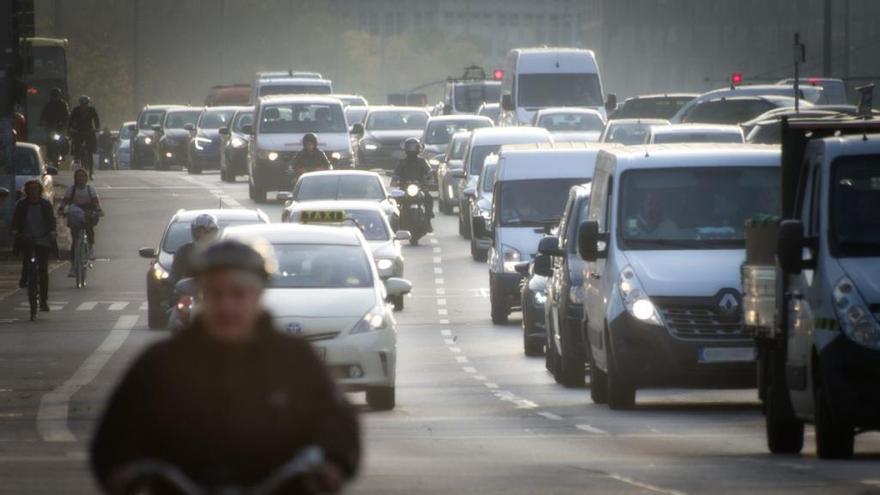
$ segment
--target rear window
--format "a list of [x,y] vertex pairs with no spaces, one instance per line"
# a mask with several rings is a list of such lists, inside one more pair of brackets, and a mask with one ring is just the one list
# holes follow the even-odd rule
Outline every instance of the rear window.
[[32,176],[37,176],[41,175],[37,153],[33,150],[17,146],[13,153],[13,161],[15,168],[15,175]]
[[165,112],[158,110],[148,111],[142,112],[138,120],[138,128],[146,130],[150,129],[156,125],[161,125]]
[[297,183],[294,193],[294,200],[303,201],[347,199],[353,200],[360,199],[379,201],[385,199],[385,193],[380,183],[373,176],[361,176],[316,175],[316,176],[303,178]]
[[767,111],[777,107],[764,99],[737,99],[735,100],[716,100],[704,102],[696,105],[683,117],[682,122],[691,123],[726,124],[733,125],[751,120]]
[[259,91],[260,96],[295,94],[331,94],[331,88],[323,85],[268,85],[266,86],[262,86]]
[[[171,224],[167,232],[163,243],[162,250],[167,253],[173,254],[184,244],[192,241],[190,227],[191,221],[178,221]],[[254,220],[246,220],[230,221],[218,220],[221,232],[226,228],[231,226],[248,225],[262,223],[255,218]]]

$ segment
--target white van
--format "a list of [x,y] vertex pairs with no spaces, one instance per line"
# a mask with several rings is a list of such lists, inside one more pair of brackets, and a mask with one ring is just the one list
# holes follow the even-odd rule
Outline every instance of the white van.
[[745,258],[744,224],[747,218],[779,212],[779,147],[715,144],[711,145],[651,145],[602,151],[595,166],[588,220],[581,223],[578,234],[579,252],[584,261],[585,326],[589,345],[591,396],[596,403],[607,402],[612,409],[633,408],[637,389],[653,387],[710,387],[742,388],[755,386],[755,345],[742,328],[740,268]]
[[267,96],[276,95],[312,94],[323,95],[333,93],[332,82],[329,80],[304,77],[271,77],[269,78],[258,78],[252,86],[252,92],[250,101],[253,105],[259,98]]
[[598,66],[594,53],[590,50],[570,48],[529,48],[511,50],[508,54],[505,63],[501,91],[501,126],[530,125],[537,110],[552,107],[570,107],[591,108],[599,110],[606,119],[606,107],[613,109],[616,105],[616,96],[610,95],[606,104]]
[[591,182],[596,157],[600,150],[613,145],[578,143],[542,143],[540,144],[505,146],[500,150],[492,199],[491,215],[487,223],[483,218],[473,219],[474,234],[489,239],[488,261],[491,314],[493,323],[502,324],[506,322],[511,311],[521,306],[520,284],[523,276],[515,270],[517,264],[530,260],[537,252],[540,239],[559,223],[571,186]]

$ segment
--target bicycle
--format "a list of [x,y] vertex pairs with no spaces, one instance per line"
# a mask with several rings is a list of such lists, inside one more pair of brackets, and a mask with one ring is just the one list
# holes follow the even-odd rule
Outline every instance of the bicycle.
[[30,250],[30,255],[25,272],[25,276],[31,321],[36,321],[40,306],[40,290],[39,263],[37,259],[36,251],[31,240],[21,235],[20,242],[24,249]]
[[77,288],[84,288],[86,285],[86,278],[88,270],[92,267],[90,259],[90,247],[86,231],[88,226],[94,226],[94,217],[100,215],[100,212],[89,212],[84,212],[83,226],[79,231],[78,235],[72,240],[73,266]]
[[82,134],[71,132],[73,139],[73,146],[76,152],[75,153],[72,165],[72,170],[83,168],[87,170],[89,174],[89,179],[93,178],[94,159],[88,147],[88,141]]

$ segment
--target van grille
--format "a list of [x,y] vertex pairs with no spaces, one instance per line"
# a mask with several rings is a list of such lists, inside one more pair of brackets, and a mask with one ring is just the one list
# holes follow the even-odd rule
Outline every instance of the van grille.
[[322,333],[303,335],[309,341],[320,341],[333,339],[338,336],[340,332],[326,332]]
[[743,340],[749,337],[743,333],[743,327],[742,310],[738,308],[730,314],[721,314],[714,304],[694,304],[694,301],[677,301],[665,299],[654,301],[669,332],[675,337],[685,340]]

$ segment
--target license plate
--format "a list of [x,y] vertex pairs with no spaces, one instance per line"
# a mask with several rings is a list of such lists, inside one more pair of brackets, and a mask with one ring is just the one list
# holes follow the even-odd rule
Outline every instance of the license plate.
[[726,347],[724,348],[701,348],[698,352],[698,361],[701,363],[717,363],[740,362],[750,362],[755,360],[756,356],[756,352],[754,347],[733,348]]

